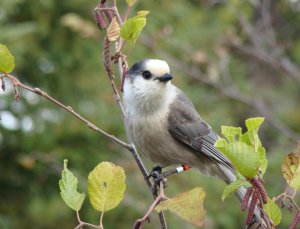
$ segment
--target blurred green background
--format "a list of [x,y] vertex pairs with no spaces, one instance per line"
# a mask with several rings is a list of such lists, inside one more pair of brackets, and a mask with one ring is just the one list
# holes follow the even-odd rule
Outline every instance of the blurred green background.
[[[132,11],[132,15],[139,10],[149,10],[148,20],[141,37],[129,53],[128,60],[130,64],[147,57],[165,59],[169,62],[176,83],[191,98],[200,114],[219,134],[221,125],[235,125],[244,126],[244,119],[255,116],[266,116],[267,120],[263,126],[260,134],[268,153],[269,167],[265,176],[267,190],[272,198],[282,192],[286,185],[281,174],[281,162],[286,154],[296,149],[300,131],[300,73],[298,64],[300,60],[300,4],[298,0],[265,1],[211,0],[191,0],[157,1],[140,0]],[[118,208],[106,213],[104,217],[104,228],[131,228],[135,220],[142,216],[152,201],[152,197],[130,153],[102,136],[92,131],[69,114],[44,99],[21,89],[21,102],[14,101],[12,87],[7,83],[7,90],[0,93],[0,228],[74,228],[77,223],[75,213],[66,206],[60,197],[58,183],[64,159],[69,158],[69,167],[80,180],[79,191],[87,192],[87,175],[100,161],[110,161],[124,168],[127,176],[126,196]],[[15,57],[16,68],[12,74],[28,85],[41,88],[65,104],[72,107],[85,117],[106,131],[122,139],[126,139],[123,126],[113,98],[108,78],[102,66],[102,42],[105,32],[101,32],[94,23],[93,10],[98,1],[75,0],[71,1],[37,0],[2,0],[0,6],[0,43],[7,45]],[[221,196],[224,186],[222,181],[203,176],[197,171],[190,171],[181,175],[169,177],[166,192],[170,197],[197,186],[203,187],[206,192],[205,207],[207,211],[206,228],[242,228],[246,215],[241,213],[238,201],[233,197],[221,202]],[[83,220],[97,224],[100,216],[86,200],[80,213]],[[169,228],[196,228],[190,224],[169,213],[165,213]],[[292,215],[283,210],[283,221],[277,228],[287,228]],[[146,224],[145,228],[159,228],[156,215],[152,213],[151,224]],[[125,0],[118,0],[121,15],[125,9]],[[148,170],[155,165],[145,160]]]

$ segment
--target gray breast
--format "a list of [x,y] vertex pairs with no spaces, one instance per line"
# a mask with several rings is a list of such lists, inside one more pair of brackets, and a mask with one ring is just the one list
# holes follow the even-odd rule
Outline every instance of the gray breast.
[[144,155],[152,161],[161,165],[165,165],[166,166],[176,164],[187,164],[192,166],[190,162],[195,162],[195,164],[199,164],[199,157],[192,152],[186,147],[180,143],[174,140],[168,130],[168,116],[169,110],[163,112],[158,112],[154,114],[148,116],[137,118],[133,120],[128,120],[129,127],[132,138],[137,148],[141,150]]

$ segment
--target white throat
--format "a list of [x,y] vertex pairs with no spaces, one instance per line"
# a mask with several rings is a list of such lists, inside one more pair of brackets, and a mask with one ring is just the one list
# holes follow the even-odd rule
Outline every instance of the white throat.
[[174,100],[177,94],[176,87],[169,82],[164,85],[160,87],[151,88],[147,90],[138,90],[140,89],[134,85],[136,84],[131,84],[130,79],[126,79],[124,83],[124,96],[123,96],[125,108],[125,112],[130,116],[135,115],[142,115],[140,116],[149,115],[153,115],[158,112],[168,112],[169,106]]

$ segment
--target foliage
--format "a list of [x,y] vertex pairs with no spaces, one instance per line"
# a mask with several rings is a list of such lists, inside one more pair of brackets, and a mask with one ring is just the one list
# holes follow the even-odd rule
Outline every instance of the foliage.
[[116,21],[116,17],[113,17],[113,18],[108,28],[107,32],[107,36],[110,42],[111,41],[116,41],[118,37],[119,39],[120,33],[120,27],[118,22]]
[[300,156],[300,152],[296,154],[295,153],[291,153],[287,155],[282,164],[282,169],[283,175],[289,186],[296,190],[300,188]]
[[138,12],[137,16],[131,18],[126,21],[122,26],[120,34],[122,38],[130,43],[132,47],[134,45],[141,31],[144,27],[146,24],[146,20],[145,16],[147,15],[147,11],[141,11],[139,12]]
[[75,211],[79,211],[81,208],[85,198],[85,194],[84,193],[80,193],[77,191],[78,179],[68,170],[67,165],[68,160],[64,160],[64,168],[62,172],[62,175],[61,180],[59,180],[60,193],[62,198],[67,205],[72,209]]
[[229,195],[235,192],[240,188],[243,186],[249,186],[249,184],[246,180],[238,179],[237,180],[231,183],[225,187],[222,195],[222,201],[224,201],[228,196],[229,198]]
[[203,204],[205,196],[205,192],[200,188],[195,188],[193,189],[179,194],[171,199],[168,199],[164,201],[160,202],[161,203],[155,207],[156,211],[161,211],[168,210],[173,212],[182,218],[196,225],[197,226],[202,227],[204,223],[205,210],[204,209]]
[[[296,146],[285,134],[274,127],[271,122],[299,132],[299,84],[288,76],[286,72],[275,68],[276,64],[269,64],[227,45],[229,41],[235,41],[245,47],[251,47],[251,40],[236,16],[244,14],[246,22],[258,29],[258,35],[275,34],[277,44],[273,42],[271,47],[262,41],[260,48],[279,57],[282,53],[287,59],[280,64],[289,64],[288,59],[296,63],[300,62],[299,21],[299,6],[297,1],[272,1],[271,5],[272,31],[263,26],[260,5],[254,1],[226,2],[198,1],[172,1],[172,5],[166,1],[140,1],[134,6],[137,10],[146,9],[150,10],[147,25],[143,31],[144,36],[137,41],[137,47],[128,59],[131,63],[146,57],[164,58],[169,61],[175,78],[175,82],[192,100],[200,114],[217,131],[221,125],[235,125],[244,127],[243,121],[250,116],[262,115],[251,104],[258,98],[266,103],[261,105],[270,111],[271,117],[261,130],[262,142],[268,152],[269,158],[268,172],[263,176],[270,194],[279,193],[284,185],[279,168],[285,152],[292,152]],[[79,190],[84,189],[80,185],[91,169],[100,161],[116,161],[125,169],[127,176],[127,200],[108,215],[110,221],[114,221],[117,228],[125,228],[131,219],[139,217],[145,206],[145,202],[151,202],[151,197],[144,185],[144,181],[132,163],[132,159],[117,146],[90,131],[84,126],[46,101],[25,91],[21,92],[23,97],[19,103],[13,101],[11,87],[7,84],[6,93],[0,92],[0,159],[1,163],[0,170],[0,228],[30,228],[33,224],[37,228],[56,228],[59,221],[61,228],[73,228],[75,219],[60,201],[57,182],[61,169],[61,161],[65,158],[69,158],[79,179]],[[1,3],[0,27],[1,29],[0,40],[9,47],[15,56],[16,68],[14,72],[20,80],[45,90],[98,124],[106,130],[122,138],[124,133],[104,72],[99,59],[99,42],[103,37],[94,25],[92,11],[95,1],[74,0],[71,5],[65,1],[52,1],[14,0]],[[206,191],[206,202],[207,215],[211,220],[211,228],[240,228],[244,222],[244,218],[239,210],[232,207],[232,201],[226,201],[221,205],[219,197],[224,183],[201,175],[196,170],[169,179],[167,192],[174,195],[200,183]],[[203,74],[201,78],[223,83],[221,87],[227,86],[221,71],[227,63],[228,71],[232,79],[230,86],[236,85],[241,92],[240,99],[250,94],[250,106],[232,98],[220,90],[205,84],[189,76],[184,68],[172,61],[175,57],[193,70],[200,69]],[[195,228],[173,215],[167,215],[169,228]],[[64,24],[61,19],[70,13],[77,15],[80,22],[79,28]],[[94,219],[97,213],[83,207],[80,214],[88,220]],[[287,228],[291,219],[285,212],[279,228]],[[120,12],[124,12],[125,2],[118,1]],[[151,48],[146,45],[144,37],[151,39]],[[133,199],[139,199],[137,207]],[[147,162],[149,169],[154,165]],[[153,216],[152,223],[158,223]]]
[[250,179],[258,175],[259,170],[264,174],[266,170],[267,166],[267,161],[265,151],[258,136],[258,130],[264,119],[265,118],[252,118],[245,121],[247,131],[242,134],[242,130],[240,127],[222,126],[222,135],[227,139],[221,138],[216,141],[215,146],[221,150],[230,160],[233,164],[239,173],[241,173],[246,179]]
[[125,176],[124,171],[122,167],[116,166],[112,163],[106,162],[102,162],[94,168],[94,170],[89,174],[88,181],[88,188],[90,200],[93,208],[99,211],[105,212],[112,209],[116,207],[124,197],[124,192],[126,187],[125,182]]
[[10,52],[5,45],[1,44],[0,45],[0,72],[6,73],[10,73],[14,69],[15,65],[14,62],[14,58],[12,54]]
[[[247,186],[248,188],[241,206],[242,211],[249,208],[246,224],[252,223],[251,222],[257,201],[259,206],[263,205],[263,209],[270,219],[273,225],[277,225],[281,222],[282,216],[281,210],[275,202],[280,200],[284,202],[286,197],[290,198],[291,203],[296,207],[296,215],[289,228],[294,228],[299,221],[297,217],[298,213],[300,210],[294,199],[295,194],[290,196],[284,192],[272,200],[268,198],[262,182],[262,177],[266,171],[268,162],[266,158],[266,151],[262,144],[258,134],[259,129],[265,118],[250,118],[245,121],[245,126],[248,128],[246,132],[242,133],[242,127],[222,126],[222,134],[225,138],[221,138],[216,141],[215,146],[221,150],[231,161],[235,167],[238,173],[238,179],[225,187],[222,197],[223,200],[243,186]],[[288,184],[296,191],[299,187],[300,168],[299,165],[299,154],[291,153],[282,161],[282,173]],[[249,182],[252,185],[249,189]]]
[[263,207],[266,212],[272,221],[275,226],[279,224],[281,221],[282,215],[280,209],[277,205],[273,200],[269,199],[268,201]]
[[[124,197],[124,192],[126,187],[125,182],[125,176],[124,171],[122,167],[116,166],[112,163],[108,162],[101,162],[91,171],[88,177],[88,191],[91,203],[94,209],[103,213],[112,209],[116,207]],[[85,194],[78,193],[77,189],[78,179],[68,170],[67,165],[67,161],[65,158],[64,163],[64,169],[62,172],[62,177],[59,182],[59,186],[61,191],[61,196],[65,203],[79,215],[79,211],[85,198]],[[81,221],[78,216],[79,225],[83,226],[85,225],[90,226],[89,224]],[[103,228],[102,222],[103,218],[103,214],[100,218],[100,224],[99,228]],[[93,225],[97,228],[99,226]]]

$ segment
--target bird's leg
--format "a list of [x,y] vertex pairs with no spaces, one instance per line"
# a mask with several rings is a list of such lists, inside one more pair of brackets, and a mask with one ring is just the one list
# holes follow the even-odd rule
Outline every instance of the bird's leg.
[[150,173],[146,178],[149,179],[151,177],[152,177],[157,185],[159,185],[160,181],[163,181],[164,185],[166,183],[167,179],[167,177],[171,175],[176,173],[178,174],[190,169],[190,166],[186,165],[181,165],[181,166],[174,168],[171,169],[164,172],[162,172],[162,168],[163,167],[159,166],[154,167]]
[[160,181],[163,181],[165,184],[166,180],[167,179],[163,179],[162,167],[158,165],[159,166],[155,166],[149,174],[149,175],[144,178],[148,179],[152,177],[153,178],[155,183],[158,185],[160,184]]

